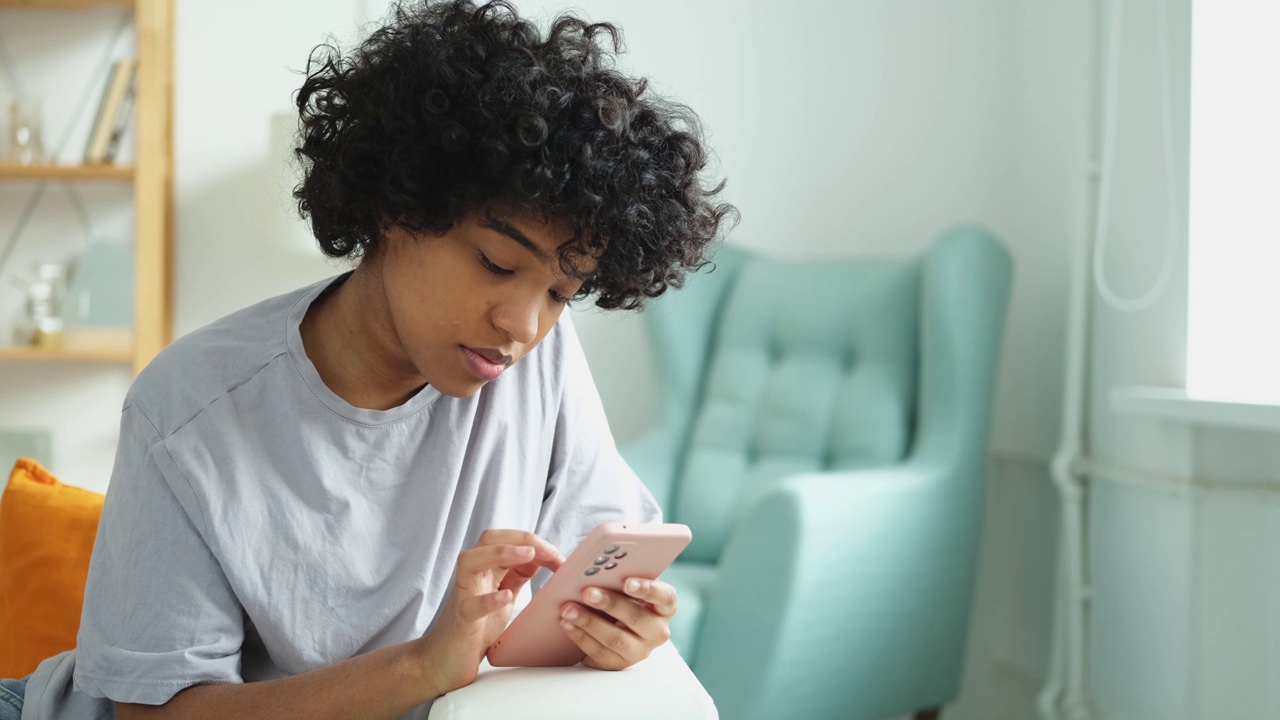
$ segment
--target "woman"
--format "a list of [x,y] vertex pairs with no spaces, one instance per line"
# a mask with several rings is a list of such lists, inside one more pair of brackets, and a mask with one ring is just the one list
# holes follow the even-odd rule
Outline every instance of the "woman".
[[[561,16],[544,36],[506,4],[457,1],[395,7],[391,21],[346,57],[333,47],[313,57],[299,95],[303,180],[294,195],[326,254],[360,260],[354,271],[240,311],[173,343],[138,377],[125,402],[118,453],[95,546],[77,649],[45,661],[27,681],[5,681],[1,708],[25,702],[27,718],[222,718],[424,718],[433,698],[473,681],[485,650],[509,620],[517,593],[602,521],[658,521],[661,512],[616,451],[565,305],[591,296],[601,308],[635,308],[705,265],[707,248],[732,209],[700,182],[706,160],[695,116],[685,108],[645,96],[645,82],[616,73],[600,38],[617,42],[615,27]],[[596,669],[625,669],[665,641],[678,598],[665,582],[644,582],[563,607],[563,627]]]

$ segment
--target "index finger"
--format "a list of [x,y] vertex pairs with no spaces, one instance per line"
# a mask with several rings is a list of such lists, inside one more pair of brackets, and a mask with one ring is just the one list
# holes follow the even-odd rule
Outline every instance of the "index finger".
[[564,556],[549,542],[533,532],[513,529],[490,529],[481,534],[475,546],[498,544],[527,545],[534,548],[535,553],[530,565],[543,566],[547,567],[553,571],[558,570],[565,560]]

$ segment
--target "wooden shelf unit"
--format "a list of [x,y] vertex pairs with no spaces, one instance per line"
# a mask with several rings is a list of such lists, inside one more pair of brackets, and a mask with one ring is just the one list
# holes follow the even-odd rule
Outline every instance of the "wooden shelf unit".
[[138,66],[135,103],[133,109],[136,134],[135,163],[131,166],[85,166],[43,165],[23,166],[12,163],[0,163],[0,180],[125,181],[133,185],[135,222],[134,261],[135,265],[133,349],[130,353],[116,348],[63,350],[0,347],[0,360],[129,363],[136,375],[173,337],[173,247],[174,241],[173,170],[174,0],[0,0],[0,13],[12,10],[88,10],[105,6],[131,10],[136,31]]

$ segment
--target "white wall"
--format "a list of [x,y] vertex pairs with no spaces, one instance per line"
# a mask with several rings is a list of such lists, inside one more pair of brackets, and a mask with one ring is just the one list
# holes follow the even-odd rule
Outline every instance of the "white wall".
[[181,335],[253,302],[299,287],[344,269],[325,260],[317,249],[304,248],[297,237],[307,231],[293,215],[290,194],[294,181],[285,173],[279,116],[293,109],[293,94],[301,84],[309,52],[332,32],[346,46],[355,35],[357,9],[353,0],[260,3],[238,0],[230,2],[181,4],[177,15],[175,137],[177,252],[175,274],[175,331]]

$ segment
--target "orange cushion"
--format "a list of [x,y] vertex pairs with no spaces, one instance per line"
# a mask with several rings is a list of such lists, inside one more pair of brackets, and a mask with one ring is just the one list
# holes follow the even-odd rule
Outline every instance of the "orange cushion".
[[75,647],[90,559],[105,496],[61,483],[37,462],[24,458],[16,463],[0,501],[0,678],[21,678],[29,674],[46,658]]

